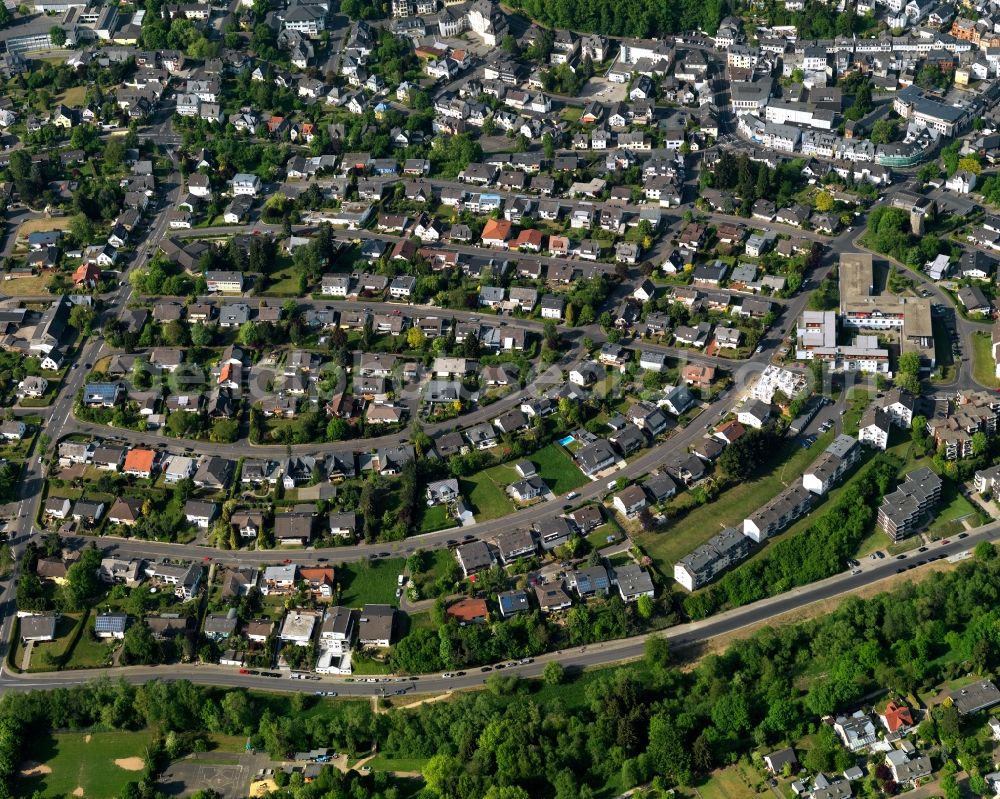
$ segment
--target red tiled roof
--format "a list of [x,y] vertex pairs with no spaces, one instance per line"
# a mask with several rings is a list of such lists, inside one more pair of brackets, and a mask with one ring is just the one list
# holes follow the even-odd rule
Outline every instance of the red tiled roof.
[[137,472],[146,473],[151,472],[155,460],[156,454],[154,450],[138,448],[134,448],[127,453],[124,465],[124,471],[129,472]]
[[885,725],[889,732],[895,732],[901,728],[908,727],[913,725],[913,720],[910,709],[905,706],[901,706],[891,701],[881,715],[884,720]]
[[448,607],[446,611],[447,615],[460,621],[469,622],[475,621],[479,619],[485,619],[488,615],[488,610],[485,600],[479,599],[464,599]]

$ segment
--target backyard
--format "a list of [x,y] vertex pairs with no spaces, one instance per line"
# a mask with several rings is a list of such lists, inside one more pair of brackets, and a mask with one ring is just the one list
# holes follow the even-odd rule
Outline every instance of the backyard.
[[128,782],[138,780],[144,767],[145,748],[153,736],[151,730],[124,732],[56,733],[46,738],[33,740],[30,749],[33,760],[23,764],[16,794],[23,796],[59,797],[75,795],[95,799],[111,799],[118,796]]
[[513,512],[514,507],[505,490],[507,486],[519,479],[513,468],[506,466],[496,466],[460,480],[459,486],[461,494],[471,506],[477,522],[501,517]]
[[562,447],[553,443],[543,448],[532,455],[530,459],[534,464],[540,477],[555,495],[560,495],[573,490],[586,483],[587,479]]

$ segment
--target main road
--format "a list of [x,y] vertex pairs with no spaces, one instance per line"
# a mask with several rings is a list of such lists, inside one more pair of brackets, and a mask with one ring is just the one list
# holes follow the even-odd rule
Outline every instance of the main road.
[[718,638],[772,622],[791,612],[804,609],[816,602],[845,596],[879,584],[909,569],[929,569],[932,562],[967,557],[978,542],[1000,540],[1000,522],[994,522],[969,532],[963,539],[948,540],[931,546],[927,552],[877,560],[867,559],[859,568],[699,621],[675,626],[664,631],[551,652],[533,659],[531,663],[512,663],[501,671],[492,667],[485,669],[475,668],[450,677],[440,673],[408,677],[381,677],[378,682],[361,681],[368,678],[325,677],[309,680],[294,680],[239,673],[238,669],[209,665],[179,665],[82,670],[26,674],[11,673],[5,666],[0,672],[0,690],[25,690],[77,685],[100,676],[125,679],[130,682],[140,683],[155,679],[186,679],[200,684],[298,692],[335,691],[342,696],[387,696],[399,692],[427,693],[481,688],[491,672],[526,677],[539,677],[548,662],[555,661],[570,669],[591,668],[635,660],[643,655],[645,643],[650,637],[661,636],[670,642],[674,650],[698,649]]

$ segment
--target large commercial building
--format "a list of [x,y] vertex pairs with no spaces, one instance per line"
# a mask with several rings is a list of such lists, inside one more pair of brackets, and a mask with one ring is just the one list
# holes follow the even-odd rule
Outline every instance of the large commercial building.
[[925,364],[934,367],[934,346],[931,319],[930,300],[923,298],[908,298],[876,293],[874,271],[871,253],[842,253],[840,260],[839,274],[840,286],[840,313],[842,326],[881,332],[894,332],[899,335],[901,352],[916,352]]

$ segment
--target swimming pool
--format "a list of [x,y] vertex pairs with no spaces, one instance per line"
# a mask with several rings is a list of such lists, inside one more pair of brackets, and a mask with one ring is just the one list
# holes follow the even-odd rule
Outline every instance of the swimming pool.
[[558,441],[558,443],[563,446],[567,446],[575,440],[571,434]]

